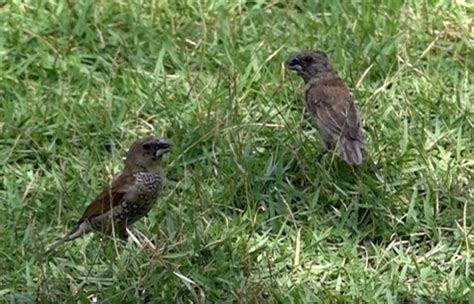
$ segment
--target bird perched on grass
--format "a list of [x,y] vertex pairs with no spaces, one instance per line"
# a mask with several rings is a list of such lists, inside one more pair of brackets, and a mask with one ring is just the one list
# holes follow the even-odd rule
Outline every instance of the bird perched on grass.
[[334,148],[339,156],[343,158],[349,165],[361,165],[366,156],[366,151],[365,142],[362,132],[360,120],[352,97],[347,87],[334,68],[332,67],[326,54],[320,51],[304,51],[289,59],[286,63],[286,67],[290,70],[296,71],[304,80],[305,84],[305,107],[314,119],[315,124],[325,145],[325,151]]
[[163,184],[163,172],[161,168],[161,159],[164,154],[170,151],[171,145],[164,140],[151,137],[138,140],[130,147],[126,158],[124,170],[115,177],[112,181],[88,207],[74,229],[49,247],[46,253],[50,252],[63,243],[75,239],[91,232],[99,232],[110,235],[116,235],[121,238],[127,238],[126,228],[147,214],[155,202]]

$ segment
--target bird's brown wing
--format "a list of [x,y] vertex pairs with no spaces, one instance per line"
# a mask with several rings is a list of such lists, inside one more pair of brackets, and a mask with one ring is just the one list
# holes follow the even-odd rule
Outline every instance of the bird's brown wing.
[[354,103],[352,96],[351,95],[351,99],[349,103],[349,107],[347,111],[347,127],[348,125],[347,131],[349,136],[353,139],[360,139],[361,134],[360,131],[360,121],[359,116]]
[[114,179],[111,185],[106,187],[94,201],[89,205],[84,214],[78,223],[80,223],[86,220],[89,220],[104,213],[108,211],[112,208],[120,204],[124,199],[125,195],[126,195],[130,185],[133,185],[135,181],[133,174],[127,173],[121,173],[118,177]]
[[319,83],[315,83],[308,87],[306,94],[306,104],[310,112],[328,128],[334,134],[341,134],[354,139],[359,137],[359,121],[356,109],[349,91],[340,79],[333,79]]

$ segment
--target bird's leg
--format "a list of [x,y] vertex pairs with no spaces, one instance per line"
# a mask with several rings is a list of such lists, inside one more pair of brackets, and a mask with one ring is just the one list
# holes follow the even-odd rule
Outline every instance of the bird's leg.
[[327,154],[328,150],[329,149],[324,148],[323,150],[316,155],[316,162],[319,162],[317,163],[321,162],[322,159],[325,154]]
[[119,227],[117,230],[117,236],[122,240],[126,242],[127,242],[128,238],[128,236],[129,236],[127,231],[126,226],[122,226],[124,227]]

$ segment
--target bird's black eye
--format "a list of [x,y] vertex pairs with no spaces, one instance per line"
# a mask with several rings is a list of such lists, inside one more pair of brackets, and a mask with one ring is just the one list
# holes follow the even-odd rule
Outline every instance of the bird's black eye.
[[313,60],[311,56],[305,56],[303,59],[304,62],[309,63],[313,61],[311,60]]
[[143,145],[143,147],[145,150],[149,150],[151,147],[151,145],[147,143]]

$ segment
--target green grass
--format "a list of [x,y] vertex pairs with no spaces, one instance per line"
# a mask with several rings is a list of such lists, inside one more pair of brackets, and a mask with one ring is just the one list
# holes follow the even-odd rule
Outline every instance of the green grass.
[[[466,1],[351,1],[269,1],[99,1],[6,1],[0,7],[0,157],[2,166],[0,176],[0,299],[4,302],[84,302],[96,298],[107,303],[150,299],[157,302],[198,303],[246,303],[461,302],[474,301],[473,173],[474,169],[473,102],[474,84],[474,6]],[[133,140],[151,134],[169,138],[175,149],[166,158],[167,187],[150,216],[134,225],[156,244],[156,250],[93,236],[66,244],[49,256],[43,256],[45,247],[73,227],[90,201],[122,166],[121,159]],[[368,138],[371,160],[358,170],[328,156],[316,161],[322,144],[303,109],[302,80],[284,70],[283,63],[292,52],[304,49],[324,49],[356,95]]]

